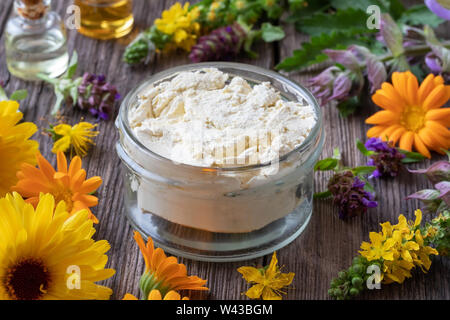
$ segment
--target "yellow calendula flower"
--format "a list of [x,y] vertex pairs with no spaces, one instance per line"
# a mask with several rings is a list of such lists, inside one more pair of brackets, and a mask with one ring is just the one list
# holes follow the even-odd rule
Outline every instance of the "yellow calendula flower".
[[281,273],[276,255],[276,252],[274,252],[269,266],[265,269],[258,269],[253,267],[245,266],[238,268],[237,271],[241,273],[243,277],[248,283],[256,284],[246,291],[246,296],[252,299],[257,299],[261,297],[264,300],[281,300],[282,298],[281,294],[286,294],[281,289],[291,284],[296,273]]
[[54,127],[50,130],[53,133],[57,140],[55,142],[53,147],[52,152],[56,154],[59,152],[66,152],[74,150],[76,155],[83,157],[87,155],[87,152],[90,146],[95,144],[92,138],[96,137],[100,133],[93,130],[98,126],[87,122],[81,122],[73,126],[66,124],[61,124]]
[[422,218],[422,212],[416,209],[415,213],[416,217],[415,221],[409,221],[402,215],[400,215],[398,224],[392,225],[388,222],[381,224],[382,228],[382,232],[378,233],[374,232],[370,232],[370,243],[366,242],[362,242],[360,254],[369,261],[380,260],[383,262],[383,279],[384,283],[389,283],[393,282],[402,283],[407,278],[411,277],[411,270],[415,267],[420,267],[425,273],[431,266],[430,254],[436,255],[439,253],[434,249],[425,245],[419,228]]
[[94,283],[111,277],[116,272],[112,269],[105,269],[108,258],[105,254],[111,247],[106,240],[94,241],[91,236],[95,233],[92,221],[88,219],[89,214],[87,210],[83,210],[71,215],[67,212],[65,202],[61,201],[56,206],[54,197],[49,194],[42,195],[36,209],[30,204],[26,203],[17,192],[0,199],[0,300],[81,300],[108,299],[112,293],[111,289]]
[[200,24],[196,21],[199,16],[200,12],[198,7],[189,10],[189,3],[184,3],[186,4],[182,7],[178,1],[167,10],[163,11],[161,18],[155,20],[154,24],[158,30],[168,35],[172,36],[172,46],[186,50],[186,51],[190,51],[191,47],[196,43],[201,29]]
[[[174,291],[170,291],[162,298],[161,292],[155,289],[150,292],[150,293],[147,300],[190,300],[188,299],[190,298],[186,297],[181,298],[180,294]],[[138,298],[133,295],[127,293],[122,300],[138,300]]]
[[0,197],[3,197],[17,181],[16,173],[19,171],[22,164],[27,163],[32,165],[36,165],[36,154],[38,151],[38,142],[29,140],[32,135],[37,131],[36,125],[29,122],[19,123],[23,117],[22,113],[18,111],[20,105],[15,101],[2,101],[0,104]]

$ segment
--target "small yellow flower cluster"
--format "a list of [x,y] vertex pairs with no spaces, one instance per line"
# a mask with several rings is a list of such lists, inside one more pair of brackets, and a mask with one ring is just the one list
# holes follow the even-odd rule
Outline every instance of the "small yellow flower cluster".
[[429,257],[431,254],[438,255],[438,251],[424,244],[424,239],[419,228],[422,218],[422,213],[419,209],[415,211],[416,219],[414,222],[408,222],[404,216],[400,214],[398,224],[392,226],[390,222],[381,223],[382,231],[378,233],[372,231],[369,235],[371,242],[362,242],[360,254],[369,261],[378,260],[383,260],[383,283],[389,283],[395,282],[402,283],[407,278],[411,277],[411,270],[415,267],[420,267],[424,273],[431,267],[431,261]]
[[189,3],[185,3],[183,8],[179,2],[177,2],[167,10],[163,11],[161,19],[156,19],[154,23],[156,27],[159,31],[171,36],[172,36],[172,46],[168,45],[169,49],[171,47],[181,48],[189,52],[191,48],[196,43],[198,35],[200,34],[200,25],[196,20],[199,16],[200,12],[198,7],[189,10]]

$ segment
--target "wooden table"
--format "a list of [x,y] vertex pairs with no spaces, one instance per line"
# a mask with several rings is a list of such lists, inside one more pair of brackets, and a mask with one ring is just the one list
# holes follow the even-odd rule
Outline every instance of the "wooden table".
[[[347,222],[340,220],[337,215],[337,209],[328,201],[315,201],[312,219],[305,232],[288,246],[278,251],[279,261],[285,271],[294,272],[296,275],[285,299],[328,299],[327,291],[331,279],[337,275],[338,271],[349,266],[362,241],[368,240],[368,232],[380,230],[379,223],[389,221],[396,223],[398,214],[403,213],[411,220],[414,216],[413,211],[420,206],[418,202],[404,200],[406,195],[431,186],[424,177],[403,172],[396,180],[380,180],[375,183],[379,204],[377,208],[369,210],[367,214]],[[123,183],[119,169],[120,161],[114,149],[118,136],[113,121],[100,123],[96,145],[82,162],[89,176],[100,175],[104,182],[98,193],[100,201],[94,212],[100,221],[95,238],[108,240],[111,244],[108,266],[117,270],[115,276],[103,283],[114,290],[113,299],[121,299],[126,292],[139,295],[138,281],[145,268],[144,261],[132,237],[133,231],[125,218],[122,194]],[[79,53],[79,75],[86,71],[106,75],[109,80],[118,86],[119,92],[124,95],[150,75],[170,67],[190,63],[185,53],[158,56],[150,65],[131,68],[121,61],[125,45],[143,28],[147,26],[175,1],[135,0],[134,8],[136,27],[133,34],[117,41],[98,41],[82,36],[75,31],[69,31],[69,49]],[[437,257],[427,275],[417,270],[403,285],[394,284],[363,294],[362,299],[450,299],[450,259]],[[355,148],[355,139],[364,139],[368,127],[363,121],[377,109],[373,104],[367,102],[357,114],[346,119],[340,117],[335,107],[331,104],[323,109],[325,128],[327,137],[322,157],[330,156],[334,147],[340,147],[346,164],[361,165],[367,161]],[[8,73],[5,60],[3,29],[12,8],[13,0],[2,0],[0,4],[0,80],[5,81],[7,93],[20,88],[28,89],[29,97],[20,104],[26,120],[35,122],[41,131],[48,126],[50,109],[55,99],[51,86],[40,83],[27,83],[13,77]],[[234,263],[209,263],[180,259],[187,267],[189,273],[208,280],[209,293],[193,293],[191,297],[197,299],[244,299],[243,293],[248,287],[236,269],[243,265],[266,265],[270,260],[270,255],[259,259]],[[261,44],[255,47],[261,56],[254,61],[243,57],[237,61],[253,64],[270,69],[299,46],[306,37],[295,32],[291,26],[286,26],[287,36],[282,42],[271,45]],[[40,143],[40,150],[54,165],[56,160],[51,151],[52,143],[49,137],[39,133],[34,136]],[[319,69],[311,69],[308,73],[288,75],[290,78],[304,84]],[[72,124],[79,121],[85,114],[67,107],[64,112]],[[317,173],[315,181],[316,191],[325,189],[329,174]],[[70,1],[53,1],[53,6],[63,17]],[[427,167],[431,162],[426,161],[415,167]],[[433,162],[440,158],[434,153]],[[88,122],[94,120],[87,115]]]

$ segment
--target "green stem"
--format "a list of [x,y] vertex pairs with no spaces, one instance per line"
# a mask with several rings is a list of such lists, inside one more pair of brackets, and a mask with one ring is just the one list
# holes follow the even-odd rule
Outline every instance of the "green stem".
[[[420,45],[416,46],[413,46],[405,48],[404,55],[407,56],[420,56],[425,54],[431,51],[430,47],[426,45]],[[380,61],[382,62],[386,62],[394,58],[395,57],[391,54],[385,54],[380,57]],[[442,45],[447,48],[450,49],[450,41],[446,41],[442,42]]]
[[6,101],[10,99],[8,97],[2,86],[0,86],[0,101]]

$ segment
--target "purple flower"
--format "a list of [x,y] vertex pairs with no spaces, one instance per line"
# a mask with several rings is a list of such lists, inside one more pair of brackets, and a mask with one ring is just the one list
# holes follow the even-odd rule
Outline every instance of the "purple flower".
[[370,156],[367,165],[376,167],[375,171],[371,175],[369,178],[389,177],[393,177],[397,176],[400,170],[403,166],[402,159],[404,159],[405,155],[398,151],[398,149],[393,146],[392,143],[383,141],[378,138],[370,138],[365,144],[366,149],[375,153]]
[[450,181],[450,162],[448,161],[440,161],[433,163],[428,169],[409,170],[409,172],[414,173],[418,173],[425,174],[428,179],[435,185],[443,181]]
[[230,60],[236,56],[240,51],[245,41],[247,34],[240,24],[236,22],[234,24],[216,29],[209,34],[202,37],[198,40],[197,44],[192,47],[189,57],[193,62],[213,61],[224,60]]
[[446,20],[450,20],[450,9],[448,8],[443,7],[438,1],[434,0],[425,0],[425,3],[430,10],[431,11],[439,17]]
[[309,87],[316,98],[320,100],[322,107],[332,100],[336,100],[339,102],[345,101],[351,97],[359,94],[364,84],[364,80],[361,74],[352,72],[351,70],[342,70],[335,65],[324,70],[323,72],[309,80]]
[[372,194],[364,190],[365,183],[362,181],[350,171],[346,171],[344,172],[336,173],[330,180],[328,184],[328,190],[333,194],[333,203],[339,207],[339,218],[344,220],[365,213],[368,208],[372,208],[378,205]]
[[78,87],[78,97],[77,106],[82,110],[87,110],[94,116],[102,120],[108,120],[112,115],[114,108],[114,104],[116,100],[120,99],[120,97],[115,86],[106,82],[106,77],[103,75],[96,75],[88,73],[84,73],[81,83]]
[[440,58],[433,52],[429,52],[425,57],[425,62],[427,66],[433,74],[437,75],[441,73],[442,71],[442,62]]

